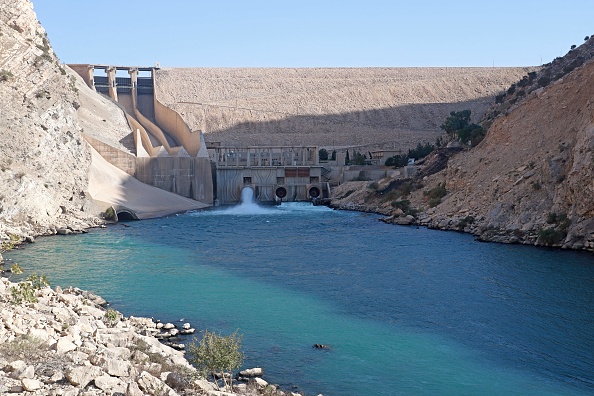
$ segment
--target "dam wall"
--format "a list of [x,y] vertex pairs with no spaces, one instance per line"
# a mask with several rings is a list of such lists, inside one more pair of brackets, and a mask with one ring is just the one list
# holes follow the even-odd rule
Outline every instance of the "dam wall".
[[[95,65],[68,65],[80,75],[90,88],[110,98],[124,113],[132,132],[136,149],[135,155],[128,153],[113,145],[91,136],[85,136],[87,140],[104,159],[111,164],[142,182],[159,188],[209,205],[213,205],[213,182],[210,162],[201,131],[192,132],[179,114],[158,102],[154,96],[153,68]],[[139,77],[139,72],[151,72],[151,77]],[[104,70],[106,75],[95,75],[95,69]],[[118,71],[128,73],[129,77],[118,76]]]

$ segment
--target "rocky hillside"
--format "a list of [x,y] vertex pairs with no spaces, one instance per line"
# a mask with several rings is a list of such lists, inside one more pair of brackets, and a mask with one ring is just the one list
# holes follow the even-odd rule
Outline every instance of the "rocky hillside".
[[93,208],[86,194],[88,169],[90,162],[90,154],[82,138],[77,115],[78,99],[74,81],[60,65],[52,50],[44,30],[39,23],[29,0],[0,0],[0,138],[2,142],[0,146],[0,241],[5,240],[8,234],[27,235],[55,233],[56,228],[71,226],[78,228],[94,224]]
[[[393,216],[389,221],[399,223],[415,223],[437,228],[459,230],[474,233],[484,240],[532,244],[579,249],[594,250],[594,61],[586,60],[543,85],[527,92],[521,99],[508,104],[504,111],[496,113],[485,139],[476,147],[453,157],[442,172],[406,183],[384,180],[372,189],[343,186],[335,192],[338,199],[333,202],[340,207],[379,211]],[[575,53],[594,53],[594,40],[590,39],[581,47],[555,62],[562,69],[573,61]],[[540,72],[533,80],[538,81],[542,76]],[[419,213],[415,213],[415,208],[424,209]]]
[[202,129],[207,141],[217,141],[231,145],[318,145],[324,147],[339,147],[374,144],[374,147],[409,149],[422,141],[433,142],[442,132],[439,127],[450,111],[470,109],[478,119],[493,102],[495,96],[534,68],[327,68],[275,69],[245,68],[231,69],[189,68],[185,69],[161,69],[156,74],[157,96],[162,102],[180,112],[193,130]]

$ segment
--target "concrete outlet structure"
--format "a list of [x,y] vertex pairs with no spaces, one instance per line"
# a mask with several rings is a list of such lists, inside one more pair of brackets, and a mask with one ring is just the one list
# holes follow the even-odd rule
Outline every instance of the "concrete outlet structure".
[[[132,154],[88,136],[87,140],[108,162],[141,181],[147,184],[193,199],[209,205],[213,205],[213,182],[209,157],[201,131],[192,131],[178,113],[159,102],[154,94],[154,68],[82,64],[68,65],[80,75],[90,88],[111,98],[123,111],[133,134],[136,153]],[[128,77],[117,77],[117,71],[127,71]],[[104,76],[96,72],[103,71]]]
[[309,201],[313,199],[330,197],[330,190],[329,183],[322,180],[326,170],[318,161],[318,148],[314,146],[304,147],[280,146],[264,147],[216,147],[210,151],[216,176],[216,199],[215,204],[225,205],[240,202],[242,188],[249,186],[254,190],[256,202],[271,204],[290,201]]

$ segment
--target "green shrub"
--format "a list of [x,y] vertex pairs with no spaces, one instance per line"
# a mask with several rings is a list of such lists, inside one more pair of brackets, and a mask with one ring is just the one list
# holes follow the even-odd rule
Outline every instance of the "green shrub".
[[541,244],[545,245],[549,245],[558,244],[562,242],[566,236],[566,233],[553,227],[552,227],[539,231],[539,240]]
[[368,189],[372,190],[377,191],[379,187],[379,183],[377,182],[373,182],[368,185]]
[[112,308],[108,308],[108,309],[105,313],[103,319],[102,319],[104,323],[110,327],[113,327],[119,321],[121,314],[116,310]]
[[458,226],[460,230],[464,230],[468,225],[474,223],[475,219],[474,217],[469,215],[464,218],[460,220]]
[[410,208],[410,201],[408,200],[396,200],[391,202],[391,206],[398,209],[402,210],[404,212],[408,211]]
[[232,374],[228,376],[223,375],[224,383],[232,389],[233,372],[239,368],[243,362],[244,358],[244,354],[240,351],[241,347],[242,336],[236,331],[229,336],[225,336],[206,330],[200,341],[193,340],[188,346],[187,353],[188,361],[192,363],[204,377],[211,373],[214,378],[216,374]]
[[441,203],[441,198],[435,197],[434,198],[430,198],[428,202],[429,207],[433,208]]
[[3,70],[5,69],[0,69],[0,82],[4,82],[9,80],[13,78],[13,75],[11,71]]
[[43,361],[47,359],[48,344],[41,340],[28,335],[19,335],[14,339],[0,344],[0,356],[11,361],[22,360],[28,363]]
[[46,277],[47,276],[41,276],[34,273],[26,278],[26,282],[29,282],[35,290],[45,288],[43,287],[48,287],[50,284]]
[[431,199],[432,198],[438,198],[440,199],[447,195],[447,191],[445,187],[445,183],[440,183],[435,187],[426,192],[425,193],[426,196]]
[[551,80],[550,77],[546,76],[544,76],[538,79],[538,85],[541,87],[545,87],[550,84]]
[[329,156],[329,155],[328,151],[324,148],[323,148],[318,151],[319,159],[319,160],[324,161],[328,160]]
[[117,221],[117,215],[114,208],[111,206],[107,208],[103,215],[104,219],[110,221]]
[[16,285],[18,286],[13,286],[10,288],[11,298],[11,303],[18,305],[22,304],[24,302],[29,303],[33,303],[38,301],[35,295],[35,290],[32,284],[28,282],[21,282]]

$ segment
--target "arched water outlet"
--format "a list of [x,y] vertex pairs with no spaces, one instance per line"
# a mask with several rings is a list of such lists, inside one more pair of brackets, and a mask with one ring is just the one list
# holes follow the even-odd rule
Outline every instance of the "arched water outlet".
[[242,189],[241,196],[241,205],[246,204],[253,204],[255,203],[254,196],[254,192],[253,188],[249,187],[245,187]]

